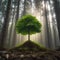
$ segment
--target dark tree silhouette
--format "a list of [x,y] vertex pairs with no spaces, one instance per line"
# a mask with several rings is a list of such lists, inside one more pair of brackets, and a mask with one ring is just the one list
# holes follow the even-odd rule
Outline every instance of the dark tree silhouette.
[[11,0],[8,0],[7,8],[6,12],[6,16],[5,17],[3,26],[0,38],[1,42],[1,46],[3,49],[4,45],[4,40],[6,40],[7,29],[8,29],[9,17],[11,5]]
[[54,6],[56,14],[57,22],[59,34],[59,38],[60,36],[60,4],[59,0],[53,0],[54,2]]
[[19,34],[20,33],[24,35],[27,35],[28,33],[28,40],[30,40],[30,35],[33,34],[41,32],[41,26],[42,26],[40,22],[39,24],[39,22],[36,18],[36,17],[29,15],[25,15],[27,16],[24,16],[20,19],[17,21],[16,26],[16,30]]
[[[20,0],[17,0],[17,6],[16,17],[15,16],[16,20],[17,21],[19,17],[19,8]],[[13,42],[12,46],[14,46],[16,42],[16,27],[14,30],[13,38]],[[15,7],[16,7],[16,6],[15,5]],[[14,11],[14,13],[15,13],[15,12]],[[9,41],[9,43],[10,43],[10,42]]]

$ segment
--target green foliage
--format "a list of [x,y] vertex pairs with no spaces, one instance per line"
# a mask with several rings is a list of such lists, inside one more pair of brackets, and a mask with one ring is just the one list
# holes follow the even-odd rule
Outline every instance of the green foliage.
[[29,34],[33,34],[41,32],[41,26],[42,26],[40,22],[39,24],[39,22],[36,18],[36,17],[29,15],[25,15],[27,16],[23,16],[22,18],[18,20],[16,24],[16,28],[17,32],[23,34],[24,35]]

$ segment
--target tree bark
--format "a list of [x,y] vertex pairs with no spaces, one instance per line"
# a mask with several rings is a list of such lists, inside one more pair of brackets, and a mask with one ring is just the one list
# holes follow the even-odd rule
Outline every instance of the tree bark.
[[[18,0],[17,3],[17,9],[16,14],[16,18],[15,25],[19,17],[19,10],[20,0]],[[16,42],[16,28],[14,28],[13,40],[13,42],[12,46],[15,46]]]
[[59,33],[59,38],[60,36],[60,5],[59,7],[60,3],[58,0],[52,0],[54,1],[54,5],[56,16],[58,29]]
[[28,34],[28,41],[30,41],[30,34]]
[[7,9],[5,17],[3,26],[0,39],[1,40],[1,44],[0,47],[3,48],[4,46],[4,41],[6,40],[6,36],[8,28],[9,21],[9,17],[11,5],[11,1],[13,0],[8,0]]
[[[48,13],[48,12],[46,8],[46,1],[44,1],[45,9],[44,13],[45,12],[44,18],[45,16],[45,22],[46,28],[45,26],[46,33],[47,33],[45,37],[47,38],[46,41],[46,46],[49,48],[51,47],[50,44],[51,43],[50,40],[51,39],[50,36],[48,23],[48,17],[47,19]],[[47,45],[48,45],[49,46],[47,46]]]

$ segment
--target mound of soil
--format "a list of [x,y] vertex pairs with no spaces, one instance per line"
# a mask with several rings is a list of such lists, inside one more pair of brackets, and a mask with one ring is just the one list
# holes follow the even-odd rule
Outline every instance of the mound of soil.
[[18,46],[13,48],[8,51],[7,50],[7,55],[5,52],[5,56],[3,53],[3,57],[5,58],[5,60],[7,59],[8,60],[60,60],[60,51],[56,51],[54,50],[48,49],[37,44],[31,41],[27,41],[21,45]]
[[18,46],[11,49],[9,50],[14,52],[15,51],[46,51],[47,49],[45,47],[41,46],[34,42],[31,41],[27,41],[21,45]]

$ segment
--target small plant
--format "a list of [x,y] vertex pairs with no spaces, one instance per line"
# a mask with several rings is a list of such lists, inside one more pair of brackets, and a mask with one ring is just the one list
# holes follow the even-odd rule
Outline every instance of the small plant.
[[41,26],[42,26],[40,22],[36,19],[37,18],[31,15],[26,15],[24,16],[20,19],[17,21],[16,26],[16,30],[17,32],[22,34],[23,35],[28,35],[28,39],[30,42],[30,35],[33,34],[41,32]]

